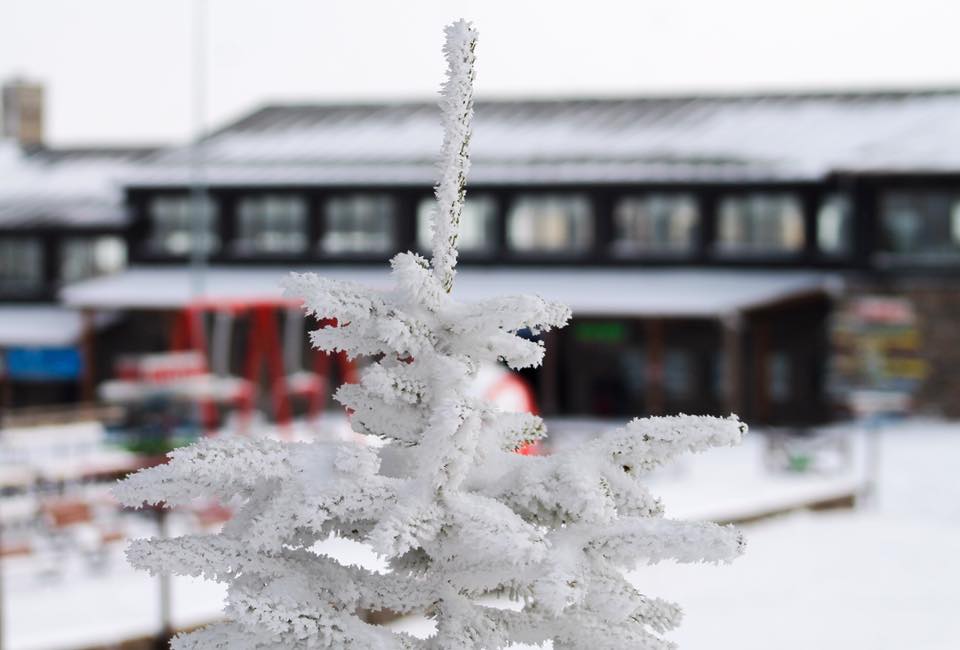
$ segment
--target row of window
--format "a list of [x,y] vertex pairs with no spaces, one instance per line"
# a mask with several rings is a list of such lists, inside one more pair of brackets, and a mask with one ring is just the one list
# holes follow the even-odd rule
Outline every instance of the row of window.
[[[77,237],[64,238],[60,243],[58,275],[61,282],[68,283],[120,270],[127,264],[126,244],[122,238],[115,236]],[[0,290],[14,292],[35,290],[44,287],[44,252],[41,240],[35,237],[17,236],[2,236],[0,240]]]
[[[925,263],[960,262],[960,194],[943,191],[896,191],[883,194],[879,203],[878,250],[882,257]],[[693,194],[675,193],[624,197],[614,205],[610,254],[618,257],[683,256],[696,251],[703,220],[698,202]],[[805,246],[804,216],[799,199],[791,194],[760,193],[723,197],[719,203],[713,247],[720,258],[799,253]],[[522,195],[512,202],[506,216],[506,246],[518,254],[580,254],[592,249],[594,242],[594,207],[586,195]],[[387,254],[396,248],[397,207],[391,195],[359,194],[330,198],[325,204],[324,231],[318,246],[329,254]],[[238,205],[235,250],[237,254],[302,254],[310,249],[305,198],[296,194],[267,194],[244,198]],[[151,242],[155,251],[175,255],[185,255],[197,238],[210,253],[220,248],[217,203],[207,198],[202,205],[198,239],[193,230],[195,211],[188,196],[157,196],[150,204]],[[71,282],[120,269],[127,263],[124,241],[117,236],[77,237],[62,240],[58,273],[60,281]],[[0,236],[0,290],[32,289],[43,285],[44,255],[39,238]],[[460,222],[460,249],[467,256],[489,256],[498,253],[498,205],[492,195],[469,195]],[[816,246],[824,256],[842,256],[850,252],[853,232],[851,202],[840,194],[823,200],[816,213]],[[425,198],[417,208],[417,245],[422,251],[429,251],[434,200]]]
[[[750,194],[725,197],[720,201],[714,248],[720,256],[781,255],[800,252],[806,244],[801,200],[791,194]],[[702,219],[699,203],[692,194],[674,193],[624,197],[614,206],[611,251],[614,256],[685,255],[696,250]],[[511,251],[530,254],[582,254],[594,248],[594,208],[586,194],[549,195],[522,195],[512,201],[506,214],[506,247]],[[331,198],[324,203],[324,231],[318,247],[329,254],[373,254],[390,252],[395,246],[396,203],[390,195],[358,194]],[[309,249],[306,198],[296,194],[266,194],[240,199],[237,210],[236,254],[302,254]],[[208,198],[196,208],[187,196],[156,196],[150,206],[152,250],[178,256],[189,252],[192,240],[198,239],[209,253],[220,249],[217,203]],[[493,196],[478,194],[467,197],[460,224],[460,250],[467,255],[493,255],[497,250],[498,206]],[[817,245],[828,256],[848,253],[851,242],[851,213],[849,201],[839,195],[824,200],[817,215]],[[417,242],[421,250],[429,250],[435,201],[425,197],[417,207]],[[192,227],[194,213],[200,214],[199,238]]]

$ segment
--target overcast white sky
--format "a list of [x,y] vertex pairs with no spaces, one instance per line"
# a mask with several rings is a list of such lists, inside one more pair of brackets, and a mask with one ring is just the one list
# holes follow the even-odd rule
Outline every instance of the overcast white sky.
[[[441,45],[443,24],[461,16],[473,20],[480,31],[478,91],[481,96],[580,95],[622,95],[655,91],[949,85],[960,85],[960,0],[550,0],[208,0],[206,123],[212,127],[266,102],[286,100],[427,97],[435,90],[442,74]],[[160,142],[182,140],[191,134],[191,0],[2,0],[0,7],[0,79],[18,74],[42,80],[48,87],[48,138],[56,144],[107,142]]]

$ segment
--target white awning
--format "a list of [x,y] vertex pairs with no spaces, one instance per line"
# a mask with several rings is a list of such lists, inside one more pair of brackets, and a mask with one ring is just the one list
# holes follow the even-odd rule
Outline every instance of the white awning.
[[[682,270],[535,268],[472,268],[458,270],[453,294],[461,301],[470,301],[507,294],[532,293],[567,304],[577,316],[629,316],[715,318],[817,292],[827,293],[840,289],[839,276],[822,273],[754,270]],[[62,300],[69,307],[87,309],[173,309],[185,306],[194,300],[194,284],[188,266],[175,267],[133,267],[121,273],[74,284],[61,291]],[[203,282],[205,300],[250,300],[276,298],[281,295],[279,284],[284,275],[292,271],[312,271],[324,276],[358,282],[382,289],[392,286],[388,271],[385,265],[381,268],[340,266],[332,267],[233,267],[215,266],[207,269]]]
[[[83,332],[82,314],[73,309],[57,305],[45,304],[32,304],[12,305],[0,305],[0,347],[51,347],[70,346],[78,343]],[[102,327],[114,321],[114,313],[98,313],[93,321],[96,327]]]

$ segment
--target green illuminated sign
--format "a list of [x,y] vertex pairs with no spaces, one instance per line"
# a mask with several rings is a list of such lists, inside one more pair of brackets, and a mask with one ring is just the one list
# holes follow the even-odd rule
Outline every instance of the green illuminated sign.
[[627,330],[626,325],[622,322],[612,321],[614,322],[584,322],[576,323],[574,327],[574,333],[575,339],[579,342],[598,343],[619,343],[624,341],[627,336]]

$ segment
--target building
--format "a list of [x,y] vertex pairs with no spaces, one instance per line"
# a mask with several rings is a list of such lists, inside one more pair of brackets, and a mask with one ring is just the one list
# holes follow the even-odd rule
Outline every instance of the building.
[[44,89],[41,84],[21,79],[14,79],[4,84],[0,92],[0,117],[2,123],[1,136],[25,146],[35,146],[42,145],[44,141]]
[[[0,141],[0,270],[0,406],[69,402],[80,398],[77,382],[82,370],[82,314],[57,303],[57,292],[62,286],[94,276],[118,271],[126,267],[126,234],[129,224],[122,188],[116,180],[151,150],[142,148],[51,148],[40,145],[24,146],[12,141]],[[107,313],[93,319],[90,325],[102,330],[114,319]]]
[[[459,291],[466,298],[508,291],[533,291],[571,304],[576,317],[568,329],[547,336],[548,365],[530,376],[546,414],[610,416],[675,412],[737,413],[756,423],[795,424],[822,422],[836,414],[826,379],[831,362],[830,313],[852,297],[874,294],[904,296],[915,305],[928,375],[916,400],[919,408],[960,416],[955,396],[960,388],[954,318],[960,311],[960,151],[951,144],[960,132],[960,90],[665,97],[600,100],[491,101],[477,103],[468,200],[462,225]],[[275,294],[277,278],[290,269],[315,269],[327,274],[386,284],[385,260],[397,250],[424,250],[440,134],[436,108],[430,103],[270,106],[215,131],[190,148],[162,150],[147,157],[126,175],[124,235],[131,267],[121,273],[71,284],[59,293],[65,306],[91,315],[113,313],[129,325],[112,339],[134,347],[159,339],[166,315],[190,303],[194,294],[187,262],[194,239],[190,190],[199,168],[208,189],[203,205],[200,243],[209,262],[204,292],[211,299]],[[110,366],[107,359],[86,369],[91,383]]]

